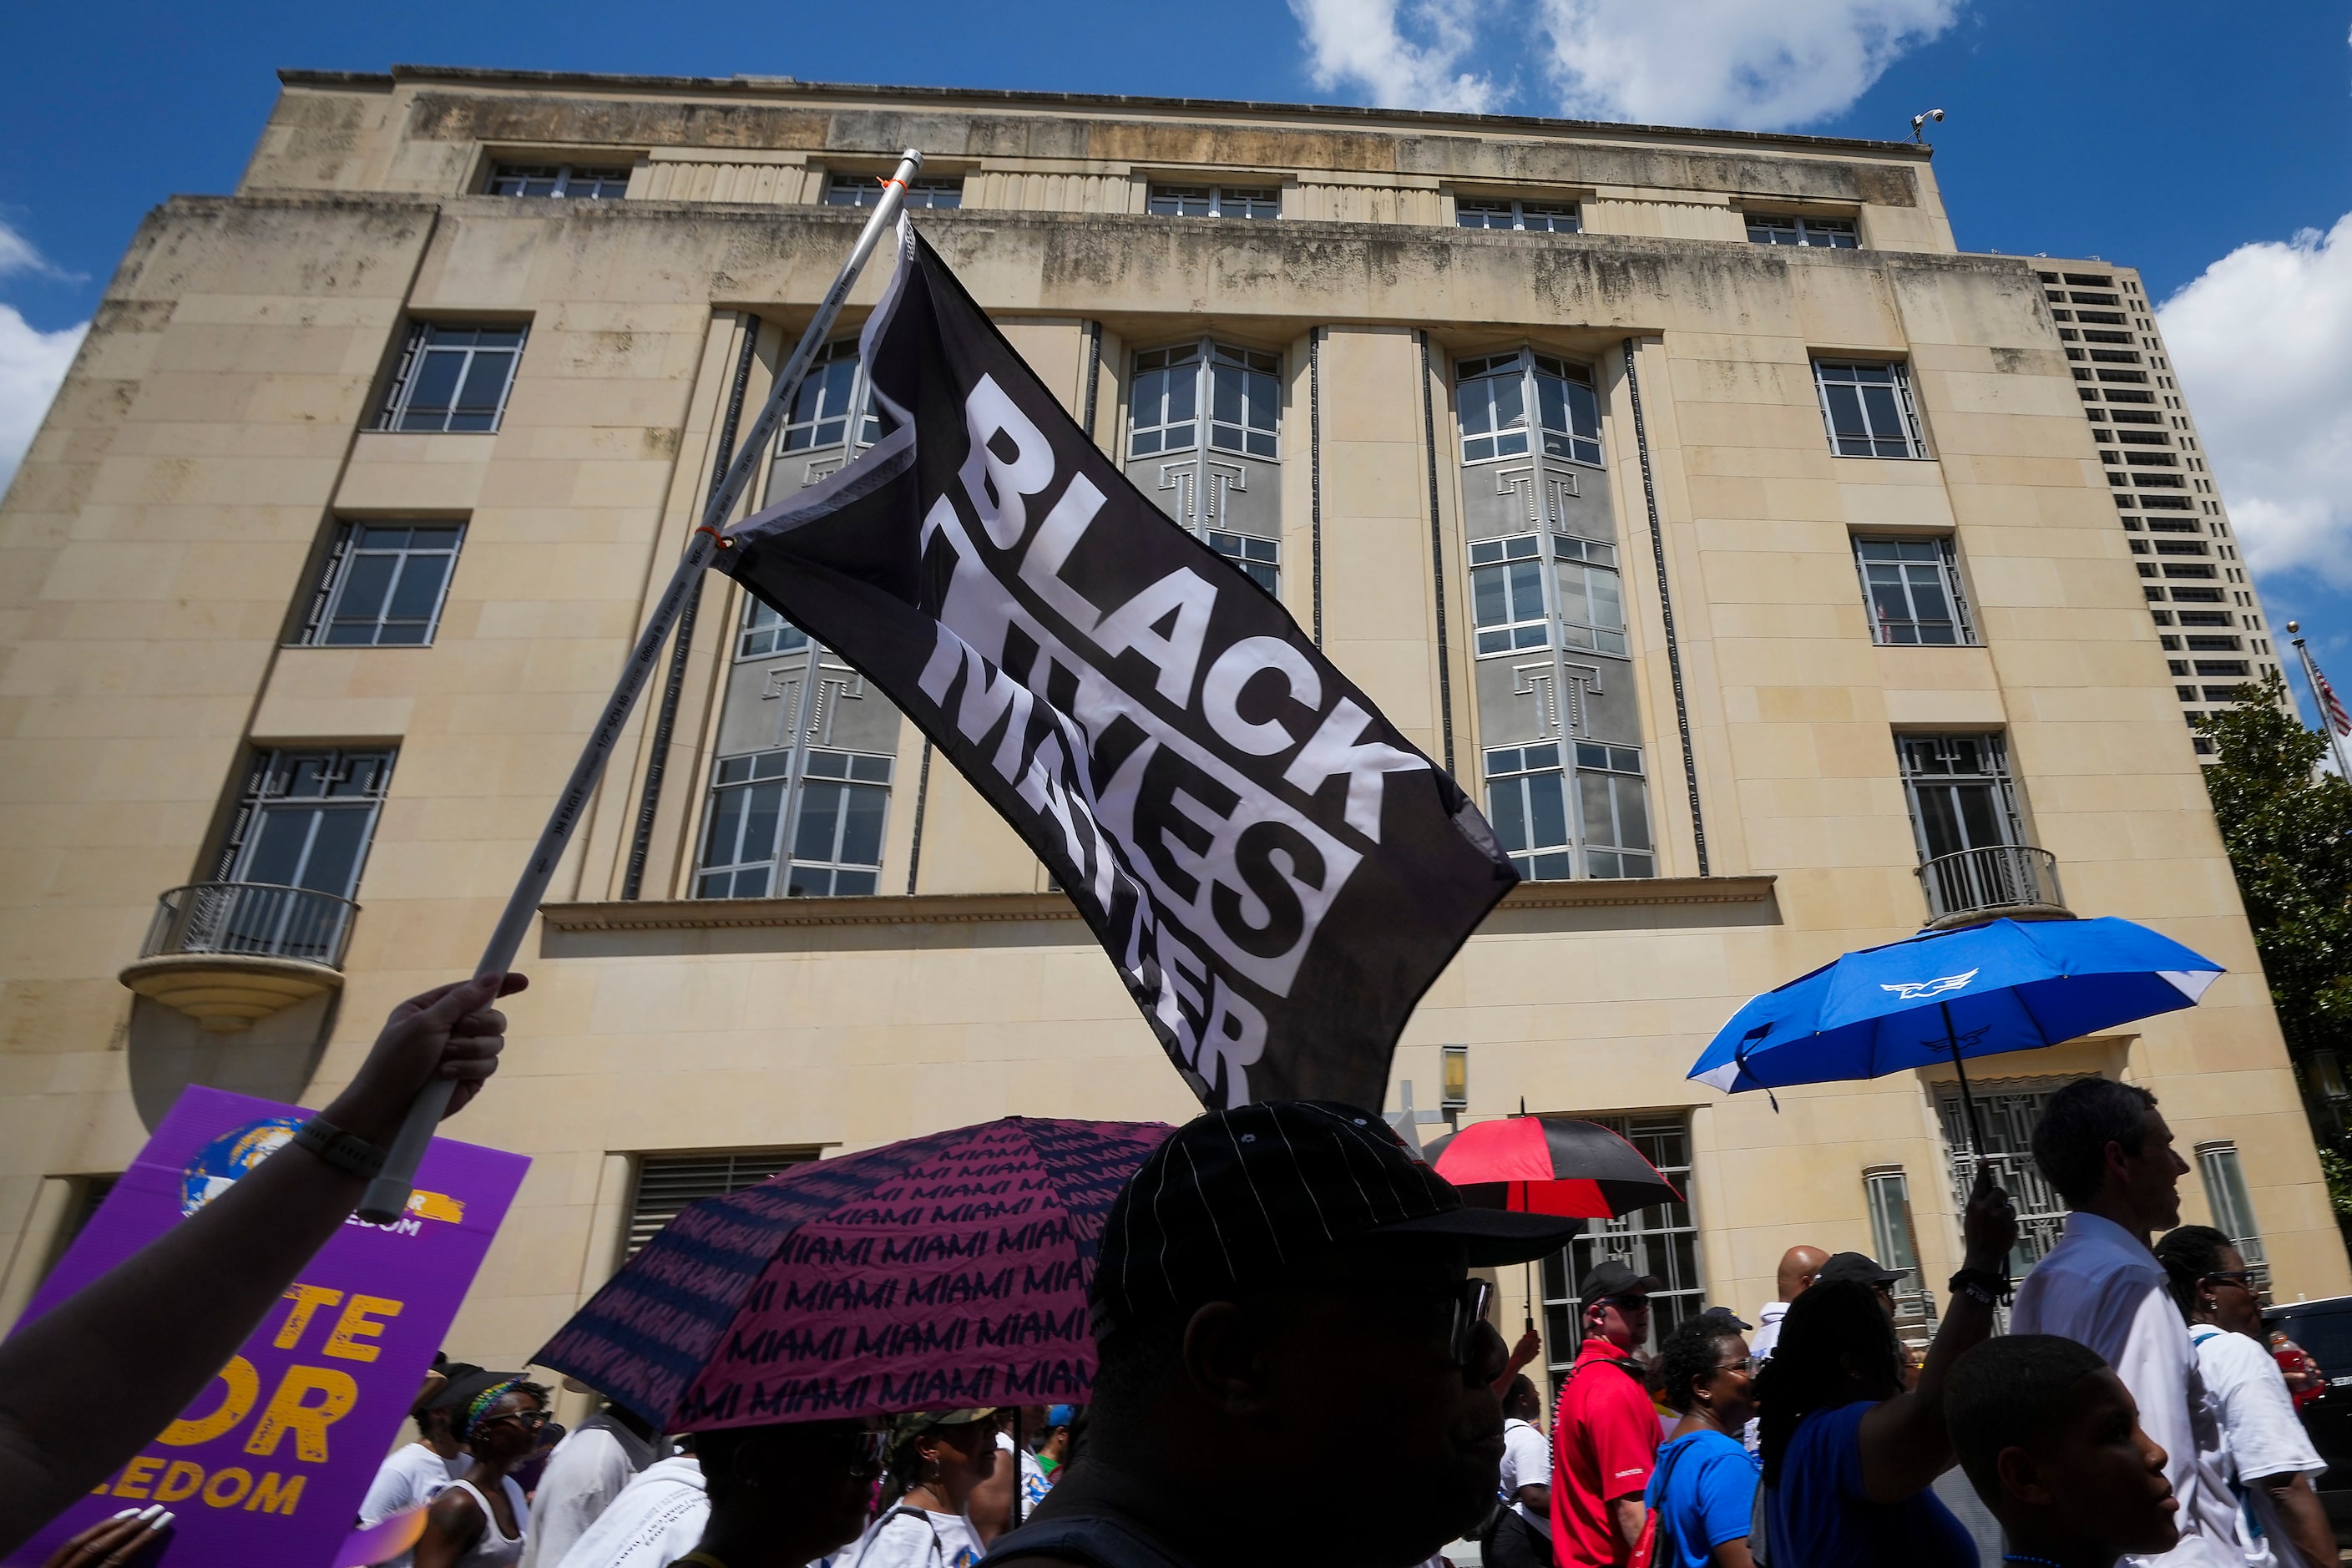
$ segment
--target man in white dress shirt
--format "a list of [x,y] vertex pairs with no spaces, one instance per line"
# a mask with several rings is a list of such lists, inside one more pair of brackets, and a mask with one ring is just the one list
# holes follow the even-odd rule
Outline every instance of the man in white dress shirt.
[[2018,1287],[2011,1326],[2014,1332],[2060,1335],[2085,1345],[2105,1360],[2135,1396],[2143,1429],[2166,1450],[2166,1473],[2179,1500],[2180,1543],[2161,1557],[2123,1559],[2124,1563],[2177,1568],[2241,1568],[2235,1529],[2236,1508],[2220,1454],[2220,1437],[2188,1331],[2148,1243],[2151,1235],[2179,1223],[2179,1178],[2188,1171],[2152,1093],[2100,1077],[2071,1082],[2050,1100],[2032,1138],[2032,1157],[2070,1209],[2061,1242]]

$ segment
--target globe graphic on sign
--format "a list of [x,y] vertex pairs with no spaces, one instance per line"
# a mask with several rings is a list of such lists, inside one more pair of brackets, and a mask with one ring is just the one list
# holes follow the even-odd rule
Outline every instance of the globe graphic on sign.
[[225,1132],[200,1149],[184,1167],[180,1203],[184,1215],[190,1215],[224,1192],[290,1140],[302,1124],[300,1118],[286,1117],[257,1121]]

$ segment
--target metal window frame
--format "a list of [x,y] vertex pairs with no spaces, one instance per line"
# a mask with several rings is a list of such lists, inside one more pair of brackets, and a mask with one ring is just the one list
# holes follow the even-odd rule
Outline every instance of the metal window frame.
[[[736,634],[734,662],[777,658],[803,652],[814,641],[805,631],[755,595],[745,593],[743,608]],[[756,650],[750,646],[753,637],[767,631],[788,632],[803,639],[797,647],[772,647]],[[761,624],[762,616],[774,616],[773,625]]]
[[[1895,737],[1897,763],[1915,838],[1915,847],[1923,864],[1932,857],[1925,835],[1919,792],[1921,784],[1931,786],[1981,781],[1993,785],[2007,835],[2000,842],[2007,846],[2030,847],[2014,778],[2007,755],[2005,730],[1917,732],[1899,731]],[[1908,746],[1920,742],[1948,742],[1966,740],[1984,742],[1995,762],[1992,773],[1968,775],[1931,775],[1913,773]],[[1990,846],[1968,846],[1970,849]]]
[[[1655,877],[1658,854],[1655,811],[1649,795],[1644,747],[1589,740],[1571,740],[1565,742],[1571,769],[1571,830],[1576,837],[1579,873],[1584,879],[1601,880],[1645,879]],[[1652,841],[1647,848],[1627,846],[1616,840],[1622,826],[1616,789],[1611,789],[1612,835],[1608,843],[1596,838],[1585,818],[1581,779],[1588,775],[1631,783],[1639,795]],[[1621,873],[1607,878],[1592,870],[1591,857],[1595,851],[1622,857],[1642,856],[1651,863],[1648,873]],[[1607,752],[1632,752],[1635,763],[1631,770],[1620,767]],[[1588,749],[1603,752],[1602,763],[1593,764],[1584,759]]]
[[[1907,563],[1875,563],[1864,561],[1864,549],[1872,544],[1920,542],[1919,536],[1857,534],[1852,536],[1853,559],[1874,646],[1895,647],[1979,646],[1957,561],[1957,540],[1951,535],[1934,535],[1943,587],[1951,606],[1957,640],[1954,644],[1899,643],[1884,636],[1866,568],[1874,564],[1912,564]],[[1922,626],[1907,577],[1903,585],[1906,605],[1914,612],[1906,625]]]
[[[856,451],[871,446],[879,439],[879,416],[873,406],[872,385],[862,358],[859,336],[850,335],[826,343],[812,360],[803,390],[814,384],[819,400],[817,411],[806,419],[795,418],[789,405],[777,426],[771,459],[772,466],[788,459],[821,460],[824,454],[840,451],[845,460]],[[853,368],[845,412],[835,416],[823,402],[826,384],[819,378],[819,372],[846,361]],[[815,430],[835,416],[844,421],[845,438],[838,443],[814,444]],[[797,447],[788,445],[793,433],[808,431],[813,444]]]
[[[364,813],[367,818],[348,885],[334,895],[348,900],[355,897],[373,847],[373,837],[398,758],[397,745],[345,747],[321,746],[254,747],[247,755],[243,784],[224,839],[214,857],[215,880],[244,882],[262,819],[276,808]],[[299,796],[286,794],[287,784],[300,760],[322,757],[328,759],[327,776],[347,778],[352,763],[363,759],[381,759],[366,794],[356,797]],[[318,822],[314,820],[305,840],[304,859],[316,843]]]
[[[793,854],[805,788],[811,781],[806,761],[813,754],[881,761],[887,775],[883,780],[820,776],[814,782],[836,783],[879,790],[884,797],[884,826],[877,853],[887,853],[887,812],[896,783],[895,754],[834,746],[803,744],[723,754],[711,760],[693,870],[691,898],[717,901],[740,896],[733,893],[707,895],[700,889],[703,877],[765,868],[769,873],[767,892],[742,896],[777,898],[793,896],[787,890],[793,868],[821,868],[834,875],[844,869],[873,872],[878,879],[883,862],[852,863],[838,859],[841,826],[835,826],[834,859],[803,858]],[[749,790],[765,784],[782,786],[776,837],[766,856],[715,862],[709,859],[722,793]],[[753,763],[778,756],[784,759],[783,773],[721,783],[719,774],[727,763],[748,759]]]
[[[1475,660],[1499,658],[1548,648],[1620,658],[1630,658],[1630,620],[1622,616],[1625,596],[1622,568],[1613,542],[1589,540],[1549,528],[1464,542],[1465,569],[1471,587],[1469,628]],[[1478,574],[1528,561],[1538,562],[1541,610],[1538,616],[1522,616],[1505,623],[1486,624],[1476,621]],[[1567,569],[1605,573],[1617,579],[1621,621],[1612,627],[1568,616],[1559,574]],[[1544,642],[1518,644],[1517,630],[1539,622],[1546,627]],[[1507,647],[1483,648],[1481,637],[1498,632],[1512,634]],[[1535,554],[1508,555],[1509,546],[1534,540]],[[1480,559],[1480,551],[1498,549],[1506,552],[1492,559]],[[1600,638],[1616,637],[1622,647],[1599,647]],[[1570,635],[1570,628],[1588,635],[1594,640],[1580,642]],[[1610,559],[1595,560],[1590,552],[1607,551]]]
[[[1507,209],[1511,219],[1508,231],[1581,234],[1581,201],[1536,201],[1517,197],[1509,198],[1456,195],[1455,205],[1457,227],[1491,230],[1503,226],[1490,224],[1463,225],[1459,216],[1465,208],[1491,212],[1498,208]],[[1548,216],[1566,216],[1569,226],[1563,228],[1549,224],[1530,229],[1526,220],[1529,209],[1542,209]]]
[[[1743,211],[1742,216],[1749,243],[1794,247],[1832,248],[1859,248],[1859,223],[1854,219],[1792,214]],[[1787,243],[1775,238],[1758,238],[1757,228],[1776,226],[1793,229],[1795,237]],[[1824,237],[1818,240],[1812,237],[1816,230]],[[1838,243],[1839,237],[1843,236],[1844,244]]]
[[[577,164],[568,162],[548,164],[498,161],[492,163],[484,193],[510,199],[547,199],[608,200],[624,199],[633,170],[628,164]],[[502,177],[530,178],[509,171],[553,169],[554,188],[543,195],[535,196],[525,191],[501,192],[494,188]],[[618,174],[621,191],[608,196],[600,190],[575,196],[569,188],[573,179],[586,177],[600,185],[607,183],[606,176]]]
[[1916,1349],[1932,1339],[1938,1321],[1935,1297],[1926,1283],[1923,1257],[1910,1202],[1906,1169],[1899,1163],[1867,1166],[1861,1172],[1866,1205],[1873,1229],[1874,1255],[1886,1268],[1903,1269],[1906,1277],[1894,1283],[1898,1336]]
[[[468,529],[467,521],[429,519],[344,520],[338,520],[336,533],[310,603],[297,647],[431,647],[435,638]],[[350,565],[357,554],[394,552],[404,560],[413,555],[446,553],[440,551],[375,552],[356,549],[354,542],[362,528],[389,526],[455,527],[457,538],[446,552],[449,562],[420,642],[386,645],[376,639],[363,644],[326,642],[326,633],[335,619],[334,607],[339,605]],[[380,613],[373,625],[380,636],[384,621]]]
[[[1538,740],[1503,747],[1487,748],[1481,751],[1481,769],[1491,819],[1493,789],[1498,784],[1516,784],[1520,791],[1522,820],[1533,822],[1528,794],[1531,779],[1556,778],[1560,795],[1561,819],[1567,837],[1562,844],[1529,845],[1524,851],[1504,851],[1507,858],[1528,860],[1530,864],[1520,875],[1528,881],[1564,879],[1537,877],[1533,865],[1536,857],[1559,855],[1569,860],[1570,880],[1576,880],[1581,862],[1577,805],[1572,796],[1572,763],[1559,750],[1572,742]],[[1529,747],[1553,747],[1557,760],[1549,765],[1496,767],[1496,759],[1501,753],[1523,754]]]
[[[2050,1099],[2073,1079],[2059,1078],[1972,1081],[1971,1088],[1986,1133],[1985,1158],[1993,1165],[1996,1178],[2016,1203],[2020,1226],[2018,1240],[2010,1256],[2011,1276],[2021,1279],[2061,1239],[2068,1207],[2031,1155],[2031,1135]],[[1976,1179],[1979,1162],[1957,1082],[1932,1084],[1937,1117],[1945,1144],[1945,1173],[1949,1184],[1955,1216],[1965,1211],[1967,1197]],[[2007,1310],[2000,1308],[1996,1331],[2006,1331]]]
[[[1900,359],[1872,360],[1815,357],[1812,361],[1818,404],[1832,456],[1876,458],[1880,460],[1931,460],[1907,371],[1907,362]],[[1900,458],[1883,454],[1852,454],[1842,452],[1828,395],[1832,369],[1885,368],[1890,371],[1903,426],[1902,435],[1907,449]],[[1874,441],[1886,438],[1874,428],[1868,430],[1865,438]],[[1856,380],[1840,383],[1859,389],[1870,384]],[[1859,399],[1866,426],[1869,416],[1867,403]]]
[[1271,595],[1279,594],[1280,541],[1227,531],[1209,530],[1204,537],[1211,549],[1249,577]]
[[[1281,184],[1255,185],[1219,183],[1183,183],[1154,180],[1146,184],[1146,216],[1182,217],[1194,216],[1246,221],[1278,221],[1281,216]],[[1181,203],[1191,193],[1205,193],[1209,211],[1202,214],[1156,212],[1151,204],[1164,199],[1163,191]],[[1273,212],[1262,213],[1246,210],[1256,205],[1260,196],[1270,196]],[[1229,198],[1241,200],[1244,210],[1230,213],[1223,209]]]
[[[1637,1273],[1655,1275],[1668,1287],[1653,1294],[1651,1337],[1645,1348],[1654,1351],[1682,1319],[1701,1310],[1706,1303],[1705,1254],[1694,1189],[1696,1140],[1688,1110],[1585,1115],[1631,1141],[1684,1195],[1681,1204],[1655,1205],[1611,1220],[1588,1222],[1586,1230],[1566,1247],[1539,1260],[1546,1366],[1555,1382],[1572,1365],[1583,1338],[1575,1287],[1591,1264],[1576,1267],[1580,1253],[1629,1259]],[[1679,1279],[1674,1238],[1688,1237],[1689,1279]],[[1679,1159],[1672,1157],[1671,1143],[1680,1139]],[[1653,1214],[1667,1223],[1652,1225]]]
[[[1549,579],[1555,559],[1546,541],[1549,530],[1466,541],[1470,627],[1475,659],[1512,657],[1559,646],[1557,595]],[[1512,618],[1496,624],[1478,620],[1481,574],[1503,573],[1507,585],[1510,568],[1524,563],[1534,564],[1538,603],[1533,614],[1517,614],[1520,606],[1511,604]],[[1543,641],[1522,644],[1517,640],[1521,628],[1542,626]],[[1482,647],[1485,638],[1498,634],[1504,638],[1504,646],[1491,649]],[[1513,555],[1510,547],[1523,543],[1532,546],[1528,553]],[[1493,559],[1481,560],[1478,553],[1485,549],[1495,552]]]
[[[1127,426],[1118,441],[1119,462],[1150,461],[1186,455],[1205,458],[1215,454],[1280,465],[1285,447],[1284,392],[1285,363],[1281,352],[1257,348],[1205,335],[1130,351],[1126,404]],[[1152,355],[1169,355],[1190,351],[1195,373],[1193,415],[1186,423],[1195,427],[1191,444],[1139,453],[1132,447],[1139,431],[1169,429],[1171,422],[1140,423],[1136,415],[1135,392],[1138,380],[1147,370],[1177,369],[1177,364],[1145,366],[1142,362]],[[1276,384],[1273,398],[1275,453],[1270,455],[1216,446],[1212,426],[1221,423],[1213,417],[1213,377],[1219,353],[1238,357],[1239,363],[1229,366],[1244,373],[1242,429],[1245,434],[1257,428],[1247,422],[1254,405],[1246,378],[1252,375],[1268,375]],[[1250,363],[1253,358],[1271,361],[1271,370]]]
[[[377,432],[412,435],[447,434],[466,436],[498,435],[529,343],[530,324],[528,321],[511,325],[492,322],[456,323],[413,319],[403,353],[388,388],[376,424]],[[446,420],[438,430],[403,429],[417,370],[425,353],[434,346],[429,338],[435,331],[516,331],[520,339],[512,350],[513,360],[488,428],[480,431],[451,431]],[[465,386],[478,345],[465,345],[466,359],[456,384],[460,390]],[[447,414],[457,411],[453,403]],[[489,352],[507,353],[503,348]]]
[[[1484,354],[1458,356],[1453,363],[1456,460],[1465,469],[1499,463],[1522,461],[1558,462],[1606,471],[1605,445],[1601,431],[1598,377],[1592,366],[1567,355],[1549,353],[1526,342]],[[1504,426],[1474,435],[1462,430],[1461,388],[1474,382],[1504,379],[1503,362],[1516,356],[1519,362],[1523,426]],[[1572,400],[1563,397],[1563,405],[1570,409],[1570,428],[1558,432],[1544,425],[1537,383],[1546,363],[1561,367],[1558,379],[1568,384],[1581,384],[1593,399],[1594,427],[1590,437],[1574,429]],[[1527,450],[1473,458],[1467,454],[1466,444],[1473,439],[1499,439],[1507,434],[1523,428],[1528,440]],[[1544,438],[1548,434],[1561,437],[1572,449],[1567,454],[1546,451]],[[1595,454],[1588,458],[1573,453],[1579,443],[1589,443]],[[1464,367],[1473,365],[1486,367],[1465,375]]]
[[[963,175],[920,177],[908,183],[902,200],[904,208],[920,210],[961,210],[964,181]],[[830,173],[819,204],[837,207],[870,208],[879,204],[883,175]],[[938,198],[950,195],[954,199],[943,202]],[[852,199],[835,199],[845,195]]]

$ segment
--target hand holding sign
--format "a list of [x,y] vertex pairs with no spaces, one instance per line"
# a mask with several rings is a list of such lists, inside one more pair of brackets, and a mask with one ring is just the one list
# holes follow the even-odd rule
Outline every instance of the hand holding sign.
[[122,1568],[173,1522],[175,1516],[157,1504],[144,1510],[128,1509],[68,1538],[47,1560],[43,1568]]

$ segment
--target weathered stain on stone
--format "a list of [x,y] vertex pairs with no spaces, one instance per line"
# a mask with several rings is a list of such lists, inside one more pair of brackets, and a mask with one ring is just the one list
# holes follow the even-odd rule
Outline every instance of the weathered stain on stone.
[[822,110],[754,105],[551,98],[534,95],[488,96],[428,92],[418,94],[411,109],[405,135],[413,141],[530,143],[553,142],[644,147],[788,148],[822,146],[829,117]]

